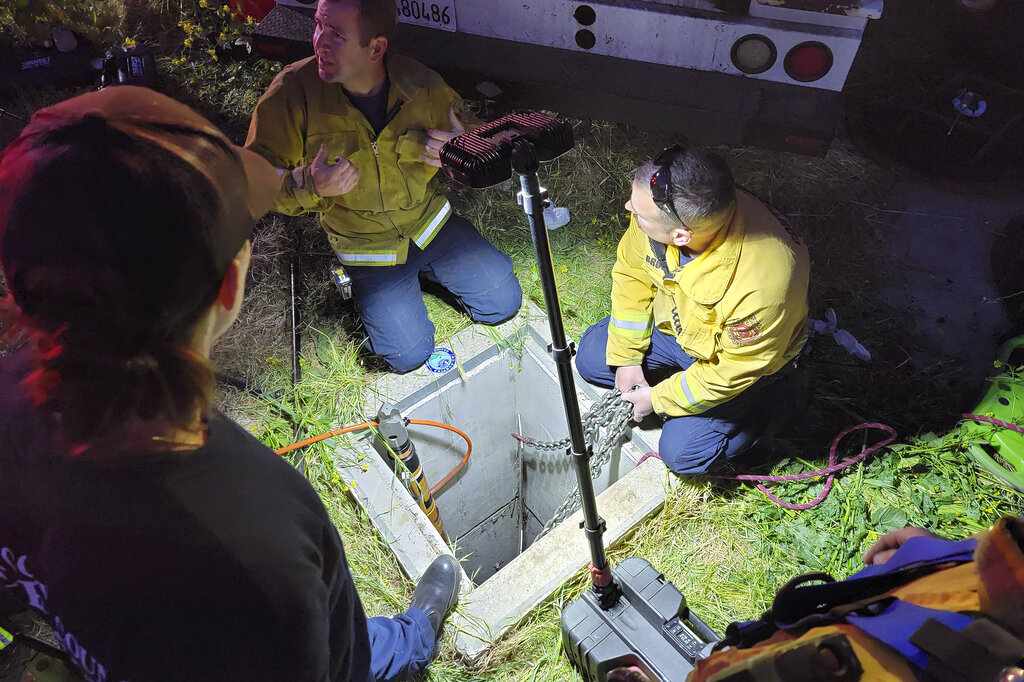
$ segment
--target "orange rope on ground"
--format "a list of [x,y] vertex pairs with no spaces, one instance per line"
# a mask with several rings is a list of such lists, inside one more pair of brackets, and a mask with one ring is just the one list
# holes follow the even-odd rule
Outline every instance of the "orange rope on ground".
[[[467,449],[461,461],[439,482],[430,488],[431,495],[437,495],[465,465],[468,461],[472,452],[472,443],[467,434],[455,427],[444,423],[427,420],[411,419],[408,424],[430,426],[447,430],[455,433],[460,436],[466,441]],[[282,455],[332,437],[378,425],[378,421],[366,421],[330,431],[292,444],[275,450],[276,454]]]

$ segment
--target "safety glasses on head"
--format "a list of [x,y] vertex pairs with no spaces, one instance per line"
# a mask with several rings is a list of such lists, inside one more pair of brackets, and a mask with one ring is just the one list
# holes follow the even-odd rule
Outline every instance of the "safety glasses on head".
[[650,186],[653,200],[659,209],[666,212],[678,221],[682,223],[671,201],[671,167],[678,154],[683,151],[683,145],[675,144],[665,149],[655,157],[654,162],[656,169],[650,180]]

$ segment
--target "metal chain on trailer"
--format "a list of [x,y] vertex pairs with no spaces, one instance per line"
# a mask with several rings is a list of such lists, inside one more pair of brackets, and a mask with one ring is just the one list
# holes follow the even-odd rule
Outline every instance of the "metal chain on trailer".
[[[619,444],[627,429],[628,423],[633,413],[633,404],[620,399],[621,393],[616,389],[611,389],[581,418],[586,442],[593,445],[593,452],[590,461],[590,472],[593,480],[599,476],[604,465],[610,460],[613,449]],[[581,507],[579,488],[574,486],[569,492],[550,520],[546,523],[534,541],[538,540]],[[556,441],[538,441],[517,434],[515,437],[527,447],[539,450],[568,452],[570,441],[569,437]]]

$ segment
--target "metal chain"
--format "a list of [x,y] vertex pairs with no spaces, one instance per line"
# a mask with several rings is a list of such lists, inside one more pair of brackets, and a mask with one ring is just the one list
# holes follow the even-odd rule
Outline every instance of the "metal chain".
[[[590,461],[590,471],[592,479],[598,478],[604,465],[610,460],[613,449],[618,445],[624,435],[633,412],[633,404],[620,399],[620,392],[616,389],[611,389],[581,418],[586,442],[593,444],[593,452]],[[575,485],[569,492],[550,520],[545,525],[534,541],[538,540],[571,515],[581,506],[579,487]],[[534,449],[555,451],[560,450],[568,452],[570,437],[556,441],[542,442],[515,434],[516,438],[526,446]]]
[[[621,415],[625,415],[627,419],[623,422],[623,433],[625,422],[632,413],[632,404],[620,399],[620,392],[616,389],[612,389],[593,405],[590,410],[581,417],[584,435],[586,442],[595,444],[595,455],[598,449],[596,444],[602,426],[606,429],[617,424]],[[512,435],[528,447],[538,450],[564,451],[569,447],[571,442],[569,437],[556,441],[540,441],[517,434]]]

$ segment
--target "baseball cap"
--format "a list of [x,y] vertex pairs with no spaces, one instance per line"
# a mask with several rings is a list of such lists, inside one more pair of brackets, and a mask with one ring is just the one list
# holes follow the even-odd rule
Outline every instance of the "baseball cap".
[[[206,279],[220,278],[252,232],[257,219],[273,207],[283,178],[264,158],[232,143],[216,126],[188,106],[147,88],[125,85],[83,94],[37,111],[0,160],[0,259],[12,294],[22,308],[20,274],[92,262],[116,271],[111,277],[131,286],[151,272],[166,282],[149,303],[158,304],[175,284],[166,280],[188,276],[189,267]],[[163,182],[161,162],[168,155],[145,150],[164,149],[207,179],[183,190],[197,192],[216,208],[217,220],[173,222],[129,185],[137,166],[159,185]],[[144,153],[131,160],[106,155],[102,142],[96,142],[79,168],[68,159],[82,159],[83,133],[87,140],[132,138]],[[167,171],[168,187],[182,179]],[[117,220],[123,204],[125,217]],[[77,157],[67,151],[77,147]]]

